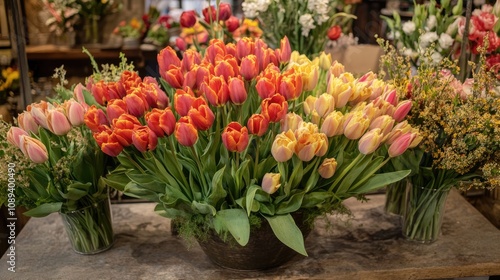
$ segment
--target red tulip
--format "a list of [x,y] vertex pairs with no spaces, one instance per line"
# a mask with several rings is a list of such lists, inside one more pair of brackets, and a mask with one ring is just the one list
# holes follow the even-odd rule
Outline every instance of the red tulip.
[[134,130],[134,132],[132,136],[132,141],[134,145],[140,152],[144,152],[148,150],[153,150],[156,148],[157,144],[157,137],[155,133],[150,129],[146,126],[142,126]]
[[108,119],[107,118],[104,112],[100,109],[99,109],[94,105],[89,108],[85,114],[84,119],[84,121],[87,127],[93,132],[98,132],[101,130],[101,126],[104,125],[109,125]]
[[234,16],[230,16],[225,22],[225,24],[229,32],[233,32],[238,29],[239,25],[240,27],[240,22],[238,18]]
[[[122,82],[107,82],[106,85],[107,89],[104,93],[107,101],[114,99],[118,99],[124,97],[126,94],[128,89],[129,90],[137,86],[140,82],[140,77],[138,83],[130,81],[131,80],[127,81],[127,84],[123,84]],[[124,89],[126,85],[127,89]]]
[[271,122],[279,122],[286,114],[288,110],[288,103],[282,95],[278,94],[274,94],[273,96],[262,100],[261,105],[262,114]]
[[257,76],[258,74],[258,62],[256,56],[252,54],[246,56],[241,59],[240,70],[240,74],[247,80],[251,80]]
[[229,91],[228,86],[226,82],[223,77],[213,76],[215,77],[210,78],[208,82],[203,83],[200,88],[211,105],[216,106],[222,106],[226,104],[229,99]]
[[149,109],[149,107],[148,103],[146,99],[140,90],[141,89],[137,89],[123,98],[126,104],[129,113],[137,117],[140,117],[144,115],[145,111]]
[[157,137],[163,137],[165,133],[161,127],[160,126],[160,118],[164,111],[159,109],[155,108],[154,109],[147,113],[146,112],[145,119],[148,127],[155,133]]
[[166,93],[162,90],[158,84],[158,83],[155,78],[149,76],[144,78],[144,80],[143,84],[148,86],[144,88],[146,91],[146,99],[150,107],[154,108],[158,108],[162,109],[167,107],[169,104],[169,99]]
[[212,23],[213,21],[217,21],[216,16],[217,18],[217,12],[214,6],[210,6],[205,8],[202,10],[203,18],[204,16],[204,21],[208,23]]
[[186,90],[178,89],[177,89],[175,94],[174,95],[174,107],[176,112],[182,117],[187,115],[193,103],[196,99],[194,95],[194,94],[190,88],[186,88]]
[[180,23],[181,27],[188,28],[192,27],[196,24],[197,20],[196,13],[194,10],[190,10],[190,11],[183,11],[180,17]]
[[138,120],[135,116],[128,114],[123,114],[118,118],[113,121],[113,132],[117,140],[122,146],[126,147],[132,145],[132,137],[134,130],[141,126],[140,122]]
[[198,106],[200,107],[190,109],[188,113],[188,117],[190,118],[192,123],[195,127],[198,130],[205,131],[203,130],[208,130],[212,125],[215,119],[215,116],[211,109],[206,105],[202,104],[204,105]]
[[329,39],[333,41],[333,40],[337,40],[342,34],[342,30],[340,26],[338,25],[334,25],[328,30],[327,35]]
[[229,96],[231,100],[233,103],[238,105],[242,104],[246,101],[247,97],[247,91],[243,80],[239,78],[230,78],[228,85],[229,92]]
[[259,136],[259,137],[264,135],[267,131],[269,124],[269,122],[267,118],[266,118],[261,114],[253,114],[249,119],[247,123],[247,126],[250,133]]
[[169,46],[167,46],[167,47],[161,50],[157,56],[158,66],[159,64],[159,71],[162,77],[163,77],[164,73],[168,70],[170,66],[174,66],[179,67],[181,66],[181,62],[174,49]]
[[162,77],[171,87],[176,88],[181,88],[184,82],[184,75],[181,70],[180,66],[170,66],[170,70],[169,68],[166,72],[161,72]]
[[225,79],[226,83],[228,81],[230,77],[234,77],[239,73],[235,72],[238,70],[239,70],[237,64],[236,63],[236,71],[235,70],[228,60],[220,60],[214,68],[214,75],[217,76],[221,76]]
[[113,99],[108,102],[106,110],[107,116],[112,123],[114,119],[116,119],[123,114],[128,113],[126,102],[122,99]]
[[170,108],[165,108],[159,119],[159,127],[164,131],[166,135],[170,135],[174,132],[176,125],[176,120],[174,115]]
[[189,146],[192,146],[197,142],[198,138],[198,132],[194,125],[191,123],[190,119],[186,116],[187,117],[183,117],[176,123],[175,130],[175,136],[180,145],[191,147]]
[[248,37],[245,37],[241,39],[236,43],[236,57],[241,60],[242,59],[247,56],[251,54],[255,55],[255,43],[252,39]]
[[222,135],[222,140],[225,146],[229,151],[234,152],[243,152],[248,145],[249,139],[248,133],[248,129],[237,122],[231,122],[223,131]]
[[228,20],[232,15],[232,10],[230,4],[226,3],[220,3],[218,8],[219,10],[219,20],[224,21]]
[[187,49],[187,45],[186,41],[182,38],[181,37],[177,37],[175,40],[175,46],[181,51],[185,51]]

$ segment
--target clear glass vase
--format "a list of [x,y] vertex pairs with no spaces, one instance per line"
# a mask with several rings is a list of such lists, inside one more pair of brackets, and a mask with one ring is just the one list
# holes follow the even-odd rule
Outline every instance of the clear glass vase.
[[401,181],[391,184],[386,187],[386,198],[384,208],[386,213],[398,215],[403,215],[405,207],[406,200],[405,199],[406,188],[408,183],[406,178]]
[[104,251],[110,248],[114,242],[114,237],[112,225],[112,215],[110,205],[109,197],[88,206],[77,210],[65,212],[66,213],[60,212],[61,217],[71,244],[74,251],[80,254],[96,254]]
[[440,234],[445,208],[445,203],[451,188],[450,187],[440,188],[426,188],[411,184],[411,182],[407,182],[405,199],[406,197],[405,207],[403,215],[403,220],[402,235],[408,240],[424,243],[431,243],[437,240]]

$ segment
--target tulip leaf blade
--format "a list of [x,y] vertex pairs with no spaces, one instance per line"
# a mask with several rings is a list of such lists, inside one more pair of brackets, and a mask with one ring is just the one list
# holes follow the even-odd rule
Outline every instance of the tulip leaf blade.
[[227,209],[218,211],[214,218],[218,224],[222,227],[223,230],[228,230],[237,242],[242,246],[244,246],[248,243],[250,235],[250,224],[245,210],[240,208],[241,209]]
[[390,172],[379,174],[374,175],[362,185],[355,189],[350,190],[356,194],[361,194],[373,191],[379,188],[395,182],[399,181],[407,176],[411,173],[411,170],[402,170],[400,171]]
[[301,207],[304,195],[304,194],[303,190],[302,192],[296,193],[291,196],[287,201],[282,201],[278,206],[277,204],[276,214],[279,215],[293,212],[297,211]]
[[264,216],[269,223],[274,233],[279,240],[287,246],[299,253],[305,256],[308,256],[305,249],[304,240],[302,233],[296,224],[294,220],[290,214],[284,215]]
[[255,185],[251,185],[247,191],[245,198],[247,214],[249,216],[251,212],[253,209],[254,202],[258,202],[259,201],[255,201],[255,195],[257,191],[259,188],[259,186]]
[[24,215],[32,217],[44,217],[52,213],[60,211],[63,203],[61,202],[56,202],[52,203],[45,203],[40,205],[25,212],[24,211]]
[[207,198],[207,202],[211,205],[215,207],[217,206],[220,200],[226,198],[227,194],[226,190],[224,190],[222,181],[225,169],[225,167],[223,167],[217,171],[213,176],[211,188],[209,193],[210,193]]

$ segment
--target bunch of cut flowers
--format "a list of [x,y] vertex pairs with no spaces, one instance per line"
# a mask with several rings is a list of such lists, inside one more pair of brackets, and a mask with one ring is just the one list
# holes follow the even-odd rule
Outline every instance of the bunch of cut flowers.
[[264,220],[268,222],[279,240],[299,253],[306,255],[303,237],[291,214],[302,211],[313,216],[328,213],[339,208],[344,199],[364,194],[404,178],[410,171],[402,170],[378,174],[379,169],[392,158],[417,145],[421,139],[420,134],[403,120],[410,109],[411,103],[398,101],[396,90],[370,72],[358,79],[325,55],[312,60],[291,50],[287,37],[281,41],[280,48],[272,49],[259,39],[243,38],[235,44],[213,39],[202,54],[192,49],[186,50],[181,60],[170,46],[158,53],[161,78],[139,77],[135,71],[123,71],[119,79],[105,81],[94,77],[87,87],[91,93],[86,99],[95,101],[85,115],[85,123],[93,132],[94,138],[104,153],[117,158],[120,165],[105,178],[107,183],[128,195],[157,202],[156,212],[179,221],[182,229],[197,228],[195,234],[204,235],[210,228],[222,236],[228,235],[243,247],[249,240],[252,228]]

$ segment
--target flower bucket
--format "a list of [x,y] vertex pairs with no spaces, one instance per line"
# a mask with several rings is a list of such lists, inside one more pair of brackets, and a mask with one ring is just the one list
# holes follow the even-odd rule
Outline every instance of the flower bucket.
[[405,210],[403,214],[403,222],[402,233],[407,240],[423,243],[431,243],[437,240],[441,230],[442,221],[444,214],[446,200],[450,191],[451,187],[441,188],[425,188],[408,183],[406,189],[406,199]]
[[[224,242],[214,230],[210,230],[206,238],[198,238],[198,242],[202,249],[208,257],[210,261],[219,266],[225,268],[239,270],[263,270],[281,266],[299,254],[295,251],[287,246],[277,239],[270,226],[265,219],[262,219],[261,227],[256,227],[251,229],[249,243],[245,246],[241,246],[231,239]],[[305,215],[294,213],[292,216],[303,235],[305,239],[312,230],[311,224],[305,221]]]
[[391,214],[399,215],[403,215],[406,201],[405,196],[407,184],[408,184],[407,180],[401,180],[401,181],[391,184],[386,187],[386,199],[384,207],[386,213]]
[[88,206],[77,210],[65,212],[66,213],[60,212],[68,237],[74,251],[80,254],[96,254],[107,250],[114,244],[114,237],[112,225],[112,215],[110,207],[109,197]]
[[134,38],[126,37],[124,39],[123,37],[123,42],[122,49],[125,50],[135,49],[139,49],[140,45],[140,41],[138,38]]

